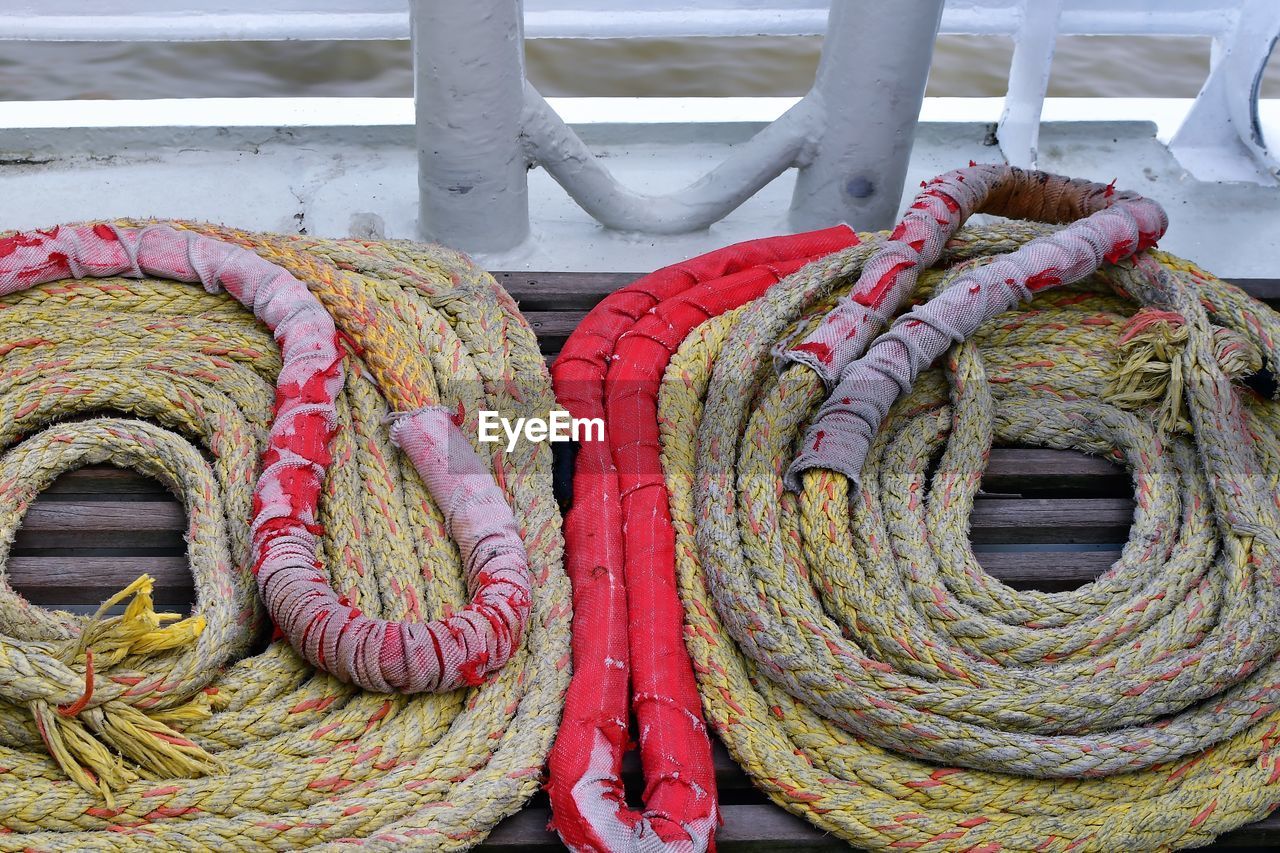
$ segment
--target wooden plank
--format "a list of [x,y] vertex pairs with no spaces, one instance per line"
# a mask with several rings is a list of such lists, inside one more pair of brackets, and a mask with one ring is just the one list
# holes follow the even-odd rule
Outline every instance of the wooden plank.
[[1120,558],[1120,550],[1078,551],[989,551],[975,550],[975,557],[989,574],[1018,589],[1038,589],[1044,591],[1057,591],[1074,588],[1093,580]]
[[1019,498],[979,498],[975,503],[971,518],[971,538],[974,543],[1033,543],[1037,544],[1120,543],[1126,541],[1133,514],[1133,501],[1125,498],[1069,499]]
[[9,583],[33,603],[44,605],[93,604],[99,603],[143,573],[156,577],[155,598],[158,603],[187,607],[192,603],[194,595],[193,583],[186,558],[181,556],[144,557],[132,556],[100,557],[91,556],[45,557],[16,556],[9,559],[7,566]]
[[[988,538],[973,541],[1024,542],[1123,542],[1133,514],[1133,501],[1128,498],[1012,498],[979,496],[970,520],[975,534],[981,532]],[[186,530],[187,522],[182,506],[175,500],[118,501],[114,500],[36,500],[28,511],[21,531],[30,534],[100,533],[144,534]],[[1069,538],[1060,539],[1041,539],[1053,530],[1062,530]],[[1104,535],[1114,535],[1120,530],[1120,539],[1095,538]],[[1013,538],[994,538],[1007,535]]]
[[561,349],[565,341],[585,315],[585,311],[575,310],[540,310],[525,312],[525,316],[538,338],[540,347],[543,352]]
[[159,501],[37,501],[29,508],[23,523],[23,529],[32,533],[72,531],[123,532],[185,530],[187,522],[182,508],[175,500]]
[[90,465],[60,475],[41,495],[70,496],[109,495],[121,499],[132,499],[133,495],[151,496],[158,501],[169,497],[169,492],[161,483],[135,471],[108,465]]
[[[80,603],[100,600],[145,570],[155,574],[160,587],[181,597],[190,587],[182,538],[187,524],[181,506],[153,481],[134,472],[106,466],[90,466],[60,477],[47,496],[35,502],[15,543],[15,555],[22,560],[15,570],[14,583],[30,597],[43,603]],[[1118,543],[1125,540],[1132,509],[1129,500],[1024,500],[1004,497],[979,499],[972,519],[974,543],[993,544],[1093,542]],[[1055,483],[1065,482],[1095,493],[1111,493],[1125,480],[1119,468],[1105,461],[1066,451],[1011,448],[994,450],[983,489],[1034,494],[1053,492]],[[1115,559],[1114,552],[1033,551],[983,552],[978,558],[993,575],[1018,588],[1069,589],[1088,581]],[[75,560],[104,559],[83,564],[93,569],[79,573]]]
[[182,532],[176,529],[168,531],[143,530],[133,531],[118,530],[102,531],[68,529],[37,532],[20,530],[15,538],[12,551],[15,556],[138,556],[160,556],[179,555],[186,552]]
[[[724,822],[716,837],[717,849],[730,853],[759,853],[788,850],[827,851],[852,851],[847,843],[772,804],[728,805],[721,806]],[[478,851],[561,851],[565,849],[551,830],[546,828],[551,814],[545,806],[526,809],[501,822],[484,842],[474,849]],[[1210,851],[1277,849],[1280,844],[1280,817],[1273,816],[1223,836],[1217,842],[1202,849]]]
[[[1120,488],[1129,492],[1129,476],[1120,466],[1099,458],[1071,451],[1031,448],[993,448],[983,483],[984,491],[1006,493],[1050,488],[1060,490],[1086,489],[1098,491]],[[157,481],[137,472],[108,465],[91,465],[62,474],[42,494],[41,499],[55,496],[60,500],[74,499],[91,500],[134,500],[137,495],[160,501],[173,499],[167,489]]]
[[986,477],[1049,477],[1059,479],[1063,477],[1128,477],[1123,468],[1105,459],[1074,451],[1043,448],[1016,448],[998,447],[991,450]]
[[95,556],[119,556],[122,552],[148,556],[184,554],[187,523],[184,510],[176,500],[112,500],[100,495],[87,500],[36,500],[29,509],[14,541],[14,556],[75,555],[95,555],[86,549],[100,550]]
[[1123,496],[1133,493],[1129,474],[1120,466],[1100,458],[1072,451],[1037,448],[993,448],[980,486],[984,492],[1030,496],[1086,497]]
[[520,305],[522,311],[545,310],[589,309],[610,293],[641,277],[645,273],[605,272],[545,272],[499,271],[492,274]]
[[[91,534],[86,541],[80,533],[62,531],[55,534],[52,541],[64,547],[19,548],[20,556],[11,557],[8,568],[11,584],[31,600],[43,603],[87,603],[100,600],[144,572],[155,576],[158,589],[167,590],[167,601],[188,604],[192,586],[186,558],[181,555],[181,541],[175,532],[163,540],[153,534],[110,532]],[[1091,580],[1117,560],[1120,551],[1111,549],[1095,551],[1039,550],[986,551],[979,545],[975,556],[987,572],[1016,588],[1054,591],[1073,588]],[[73,548],[65,544],[85,541],[105,543],[119,553],[110,556],[89,554],[90,547]],[[167,555],[136,556],[127,552],[149,545],[153,551],[167,547],[173,550]],[[30,542],[20,537],[19,546]]]
[[[180,555],[156,556],[63,554],[51,556],[33,555],[11,557],[7,566],[10,584],[32,602],[44,605],[89,604],[99,602],[144,572],[156,578],[156,599],[175,606],[189,606],[192,602],[193,586],[186,558]],[[1119,550],[1091,551],[1029,551],[995,552],[978,550],[975,556],[986,571],[1015,588],[1057,591],[1074,588],[1095,578],[1119,558]],[[729,763],[717,763],[717,772],[729,768]]]
[[[1093,478],[1123,478],[1127,485],[1127,475],[1121,467],[1106,460],[1072,451],[1032,448],[993,448],[984,481],[993,480],[1003,490],[1016,482],[1051,479],[1060,484],[1064,478],[1083,481]],[[159,500],[169,498],[169,493],[161,483],[132,470],[103,464],[87,466],[62,474],[41,495],[67,494],[88,495],[155,494]]]

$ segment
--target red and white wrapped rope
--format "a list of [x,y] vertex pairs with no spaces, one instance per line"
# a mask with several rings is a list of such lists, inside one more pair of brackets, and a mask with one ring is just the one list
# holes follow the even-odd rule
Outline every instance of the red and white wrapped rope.
[[277,381],[277,406],[254,495],[253,550],[258,587],[271,617],[296,650],[313,665],[367,689],[382,692],[446,691],[477,682],[504,664],[519,645],[531,604],[527,557],[513,515],[493,477],[445,410],[434,406],[397,414],[390,431],[392,440],[409,457],[442,512],[463,559],[472,603],[448,618],[428,623],[395,622],[367,617],[335,595],[317,558],[318,501],[330,457],[328,447],[337,424],[336,399],[345,381],[333,319],[308,287],[281,267],[244,248],[161,225],[135,229],[99,224],[70,226],[14,235],[0,240],[0,295],[66,277],[148,276],[202,284],[210,293],[225,289],[271,329],[281,349],[283,365]]

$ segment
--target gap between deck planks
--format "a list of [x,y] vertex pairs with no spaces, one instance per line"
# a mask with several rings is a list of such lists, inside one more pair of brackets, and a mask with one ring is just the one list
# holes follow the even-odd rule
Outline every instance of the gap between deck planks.
[[[157,577],[156,603],[170,607],[189,607],[193,593],[185,556],[185,512],[160,484],[129,471],[94,465],[63,475],[32,504],[8,562],[10,584],[37,603],[88,609],[145,571]],[[1110,462],[1069,452],[1038,449],[998,449],[993,451],[971,522],[977,559],[988,572],[1018,588],[1071,589],[1095,577],[1116,561],[1134,511],[1128,474]],[[848,847],[766,801],[717,741],[714,757],[725,821],[717,842],[722,851],[842,850]],[[605,295],[639,276],[625,273],[495,273],[496,277],[521,304],[547,355],[555,354],[584,314]],[[546,826],[549,816],[544,795],[539,795],[529,807],[500,824],[479,850],[563,850]],[[1274,817],[1225,837],[1209,849],[1236,850],[1280,847],[1280,818]],[[1256,280],[1242,283],[1247,290],[1273,304],[1280,299],[1280,280]],[[624,763],[624,779],[634,796],[640,783],[638,760],[632,752]]]

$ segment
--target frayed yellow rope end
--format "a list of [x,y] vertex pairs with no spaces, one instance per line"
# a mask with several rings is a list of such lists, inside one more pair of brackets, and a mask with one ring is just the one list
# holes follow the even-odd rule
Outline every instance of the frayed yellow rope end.
[[122,789],[140,778],[123,761],[90,733],[79,719],[60,715],[44,701],[32,702],[31,711],[38,731],[50,755],[69,779],[90,793],[100,795],[109,806],[113,805],[112,791]]
[[1119,347],[1124,356],[1107,389],[1108,401],[1127,409],[1155,406],[1159,412],[1158,426],[1165,433],[1188,430],[1189,426],[1182,416],[1184,382],[1181,353],[1189,337],[1184,318],[1175,312],[1144,308],[1135,314],[1126,325],[1118,341]]
[[216,693],[212,695],[202,691],[193,696],[191,700],[184,704],[174,708],[149,712],[150,718],[156,721],[179,729],[210,718],[215,710],[222,710],[226,704],[225,700],[219,700]]
[[[1174,312],[1145,307],[1132,316],[1118,339],[1118,346],[1124,356],[1107,389],[1110,402],[1130,410],[1154,405],[1159,412],[1158,427],[1163,432],[1190,432],[1191,426],[1182,413],[1185,381],[1182,353],[1189,338],[1185,318]],[[1251,341],[1231,329],[1213,327],[1214,358],[1228,378],[1237,380],[1257,372],[1263,365],[1261,353]]]
[[101,739],[141,767],[153,772],[164,778],[190,778],[217,773],[220,768],[217,760],[198,745],[161,721],[126,703],[112,702],[89,714],[89,722]]
[[[104,666],[112,666],[130,655],[148,655],[192,645],[204,630],[206,620],[201,616],[184,619],[177,614],[155,612],[152,594],[155,579],[148,575],[143,575],[103,604],[93,622],[83,633],[80,644],[81,649],[93,648]],[[122,616],[102,618],[102,612],[126,599],[130,599]]]
[[[131,656],[145,656],[193,645],[206,628],[204,617],[183,618],[177,614],[155,612],[153,597],[154,579],[145,574],[105,602],[85,628],[69,659],[84,658],[86,683],[83,697],[71,705],[52,708],[45,702],[32,702],[31,710],[39,733],[51,756],[73,782],[111,802],[111,793],[137,781],[141,776],[121,758],[130,760],[139,770],[165,777],[195,777],[219,772],[217,759],[175,729],[208,718],[219,704],[215,695],[202,691],[175,708],[145,712],[124,701],[116,700],[91,708],[95,675]],[[107,609],[128,600],[123,615],[105,617]]]

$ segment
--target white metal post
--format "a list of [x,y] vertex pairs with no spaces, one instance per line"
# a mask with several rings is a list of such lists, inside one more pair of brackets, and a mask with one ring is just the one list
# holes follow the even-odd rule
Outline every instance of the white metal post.
[[792,228],[809,229],[844,222],[859,230],[888,228],[897,214],[943,6],[943,0],[909,0],[892,4],[892,10],[877,0],[832,0],[822,54],[811,98],[818,102],[825,122],[811,157],[801,162],[790,213]]
[[522,243],[529,234],[527,175],[528,163],[521,144],[521,117],[524,100],[522,0],[467,0],[463,2],[411,0],[411,35],[413,44],[419,179],[419,232],[422,237],[468,251],[501,251]]
[[1037,163],[1039,126],[1051,71],[1063,0],[1024,0],[1021,22],[1015,34],[1015,48],[1012,59],[1004,108],[997,130],[997,137],[1003,154],[1010,165],[1033,169]]

